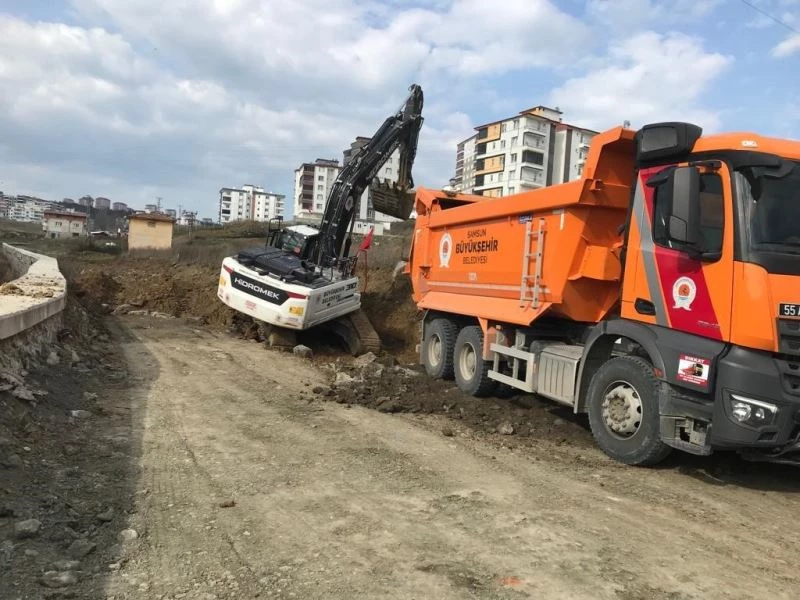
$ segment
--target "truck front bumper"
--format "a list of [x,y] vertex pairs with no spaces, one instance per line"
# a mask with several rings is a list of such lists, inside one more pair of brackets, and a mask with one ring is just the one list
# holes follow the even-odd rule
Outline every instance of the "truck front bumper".
[[769,353],[734,346],[718,363],[717,368],[715,399],[710,437],[711,446],[720,449],[749,449],[778,450],[791,448],[800,441],[800,388],[796,387],[800,379],[800,358],[796,363],[779,359]]

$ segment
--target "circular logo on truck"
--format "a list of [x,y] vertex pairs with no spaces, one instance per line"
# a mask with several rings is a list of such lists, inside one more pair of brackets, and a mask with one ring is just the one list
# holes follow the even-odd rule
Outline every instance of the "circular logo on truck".
[[697,293],[697,288],[695,283],[691,278],[684,276],[675,281],[672,291],[675,309],[681,309],[691,311],[691,305],[694,301]]
[[448,268],[450,259],[452,252],[452,239],[450,233],[444,233],[440,240],[439,249],[440,267]]

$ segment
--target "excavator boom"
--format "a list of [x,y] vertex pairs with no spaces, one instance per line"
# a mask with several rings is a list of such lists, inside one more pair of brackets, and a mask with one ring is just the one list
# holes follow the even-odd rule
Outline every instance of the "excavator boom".
[[341,258],[345,240],[354,218],[358,200],[373,180],[382,166],[396,149],[400,149],[399,169],[397,183],[392,186],[385,184],[373,184],[377,210],[401,218],[408,218],[414,203],[407,197],[407,191],[413,187],[412,167],[416,154],[419,133],[422,123],[423,92],[419,85],[410,85],[410,94],[397,112],[388,118],[384,122],[370,139],[342,170],[330,192],[320,227],[319,241],[314,263],[324,267]]

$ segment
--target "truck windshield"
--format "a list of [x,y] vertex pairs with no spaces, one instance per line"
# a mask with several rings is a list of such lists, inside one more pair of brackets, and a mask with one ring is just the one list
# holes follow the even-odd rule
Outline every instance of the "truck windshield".
[[780,168],[745,167],[737,170],[737,183],[741,193],[747,223],[749,223],[749,242],[752,249],[758,251],[800,254],[800,162],[786,160]]

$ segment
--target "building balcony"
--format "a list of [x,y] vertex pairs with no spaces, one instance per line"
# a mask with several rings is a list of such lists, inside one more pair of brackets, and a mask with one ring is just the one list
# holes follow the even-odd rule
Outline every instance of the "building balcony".
[[519,183],[520,191],[524,191],[528,190],[537,189],[544,187],[544,180],[538,180],[522,179]]
[[476,144],[482,144],[491,141],[495,141],[501,138],[501,129],[500,124],[490,126],[479,129],[478,134],[476,140]]

